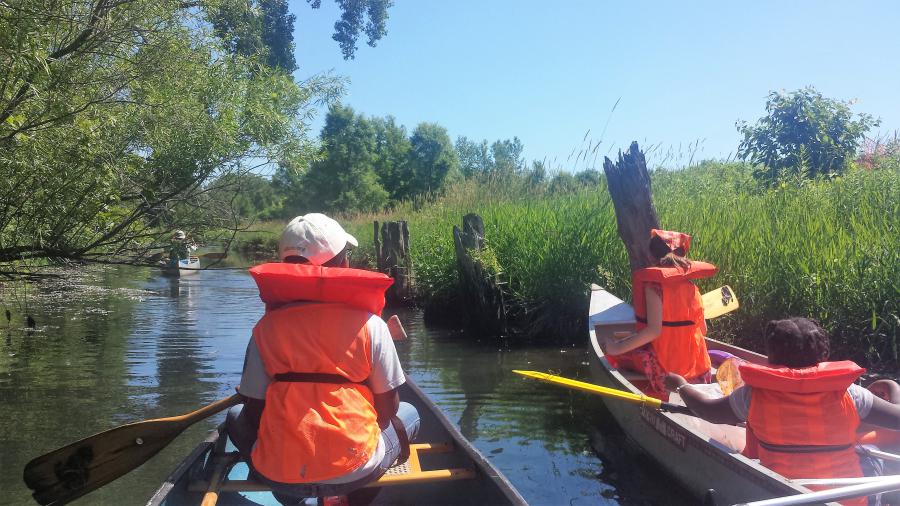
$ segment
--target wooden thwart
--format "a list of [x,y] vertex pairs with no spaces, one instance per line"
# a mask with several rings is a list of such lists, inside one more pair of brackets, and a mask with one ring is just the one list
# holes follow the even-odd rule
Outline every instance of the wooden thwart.
[[[423,470],[419,456],[424,454],[449,453],[454,450],[453,443],[424,443],[410,445],[410,458],[404,465],[395,465],[383,476],[378,480],[369,484],[365,488],[379,487],[426,483],[467,479],[472,479],[476,477],[475,470],[468,468],[458,468]],[[269,486],[260,482],[252,480],[228,480],[226,470],[233,461],[231,454],[225,455],[219,454],[219,458],[214,467],[212,483],[205,481],[197,481],[191,484],[190,489],[194,491],[204,491],[206,495],[203,502],[203,506],[215,506],[219,494],[226,492],[267,492],[272,490]]]

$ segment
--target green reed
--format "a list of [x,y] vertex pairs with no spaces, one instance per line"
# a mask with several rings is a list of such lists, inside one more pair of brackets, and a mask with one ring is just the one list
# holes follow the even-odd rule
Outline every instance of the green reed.
[[[680,171],[656,171],[652,174],[654,198],[662,227],[688,232],[695,236],[690,257],[712,262],[721,268],[717,276],[699,283],[704,291],[729,283],[741,299],[741,310],[710,323],[711,336],[721,338],[759,349],[761,328],[768,319],[796,316],[814,317],[833,333],[833,354],[879,365],[897,365],[900,312],[900,169],[856,171],[836,181],[790,184],[771,190],[760,190],[752,180],[749,168],[740,164],[707,163]],[[425,307],[453,307],[458,291],[452,229],[467,212],[482,215],[491,263],[504,281],[520,331],[530,337],[576,342],[583,340],[589,283],[596,283],[630,300],[630,277],[624,246],[618,237],[612,204],[604,185],[555,196],[515,180],[488,184],[462,183],[432,202],[407,203],[386,213],[353,217],[349,228],[361,241],[362,253],[372,254],[372,220],[408,220],[417,288]]]

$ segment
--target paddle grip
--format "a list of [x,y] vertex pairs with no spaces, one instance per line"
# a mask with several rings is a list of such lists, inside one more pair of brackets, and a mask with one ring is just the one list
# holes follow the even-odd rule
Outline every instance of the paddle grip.
[[665,412],[678,413],[696,416],[693,411],[689,408],[685,406],[665,402],[660,403],[660,410]]

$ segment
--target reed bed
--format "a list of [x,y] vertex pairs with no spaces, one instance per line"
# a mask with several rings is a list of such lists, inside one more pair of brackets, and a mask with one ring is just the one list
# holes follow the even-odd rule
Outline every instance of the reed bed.
[[[690,257],[709,261],[721,267],[718,276],[700,283],[703,291],[728,283],[738,292],[742,309],[711,323],[710,335],[758,349],[762,326],[770,319],[796,315],[816,318],[833,333],[833,356],[847,357],[880,367],[897,366],[900,313],[900,174],[896,164],[880,169],[854,171],[835,181],[784,185],[773,190],[761,190],[750,177],[750,168],[742,164],[705,163],[679,171],[655,171],[652,175],[654,197],[662,227],[689,232],[695,237]],[[625,298],[630,298],[630,278],[625,250],[617,234],[613,208],[604,184],[570,193],[555,195],[516,180],[486,184],[463,182],[433,201],[408,203],[384,213],[346,218],[348,229],[362,241],[358,261],[372,258],[372,220],[408,220],[419,300],[428,308],[453,308],[459,293],[451,228],[467,213],[475,212],[484,219],[488,252],[483,256],[506,283],[511,309],[525,337],[570,342],[583,342],[589,283],[596,283]]]

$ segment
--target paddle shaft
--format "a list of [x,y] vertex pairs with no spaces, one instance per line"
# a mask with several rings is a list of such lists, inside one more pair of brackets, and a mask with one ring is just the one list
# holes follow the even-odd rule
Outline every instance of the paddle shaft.
[[662,401],[656,398],[615,389],[549,374],[534,371],[512,370],[516,374],[572,389],[623,400],[667,412],[679,413],[697,416],[686,406],[677,405]]

